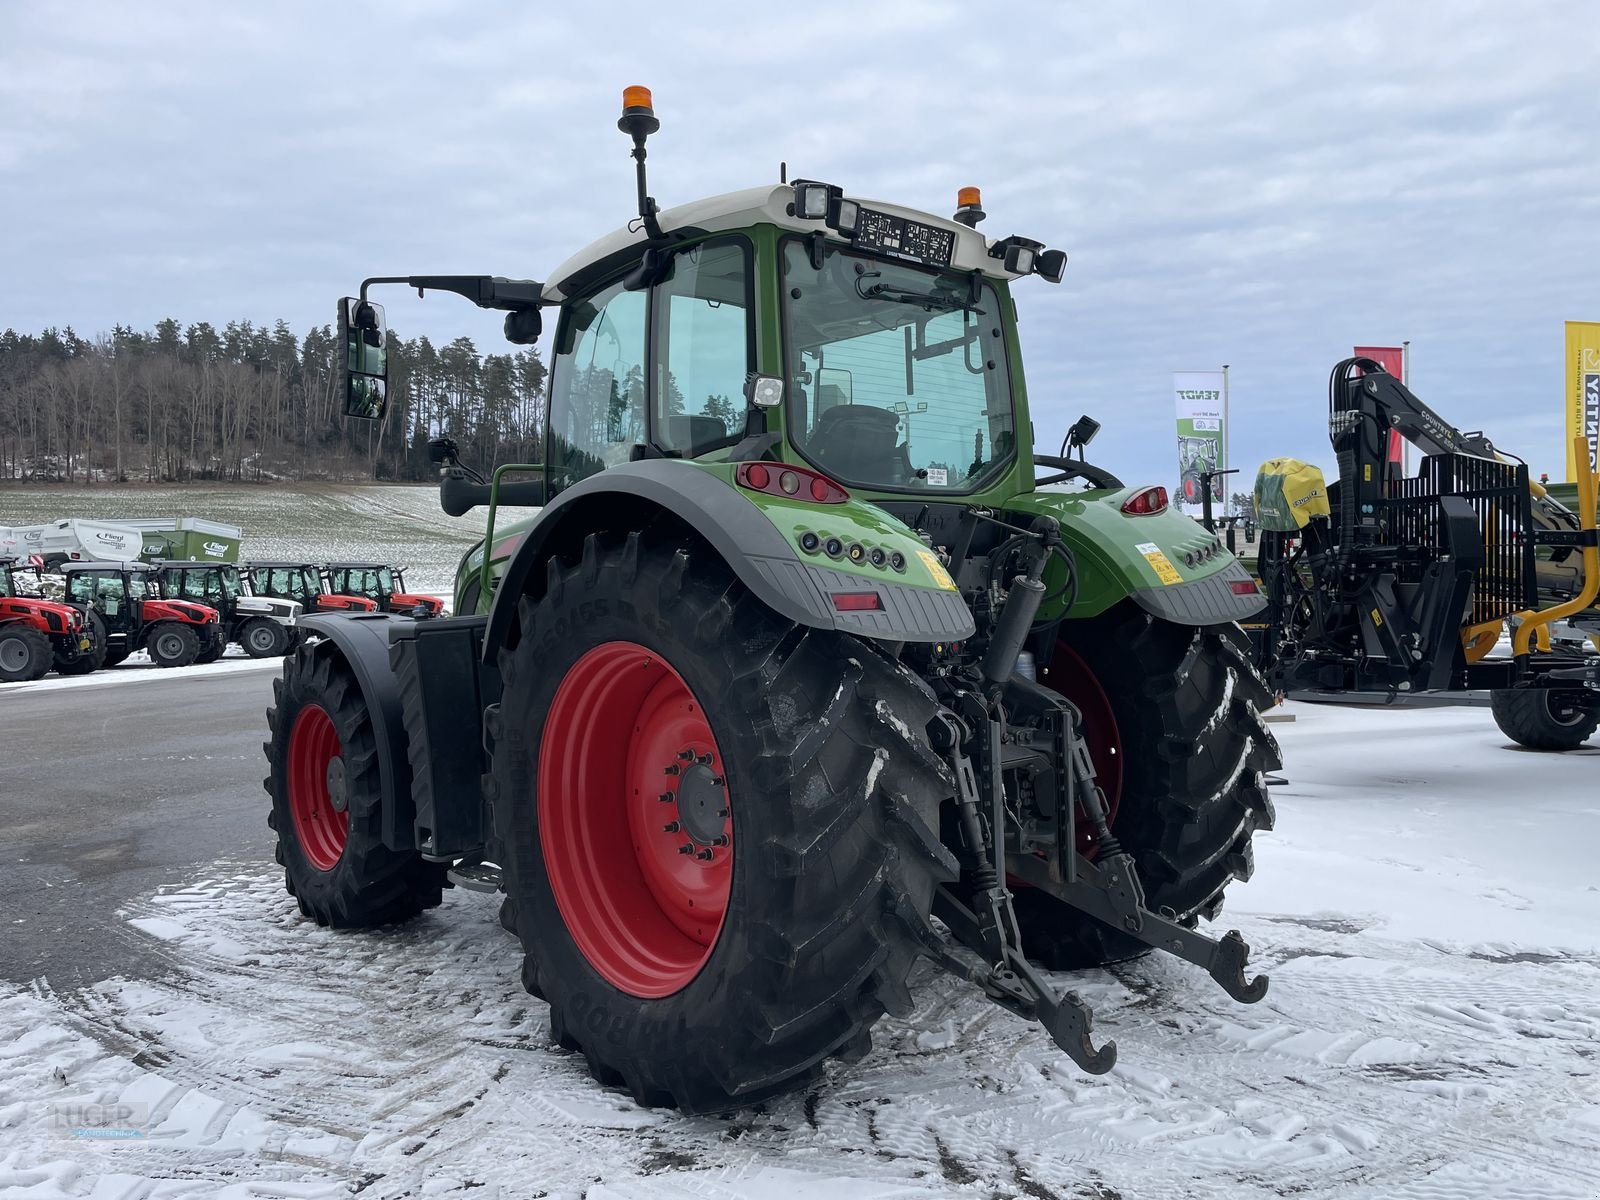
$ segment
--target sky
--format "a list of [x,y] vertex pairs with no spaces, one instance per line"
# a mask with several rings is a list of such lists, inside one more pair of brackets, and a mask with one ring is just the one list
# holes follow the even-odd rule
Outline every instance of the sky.
[[[615,124],[623,85],[650,85],[663,128],[650,142],[651,189],[663,206],[776,180],[779,165],[863,195],[948,215],[960,185],[982,187],[989,235],[1024,234],[1070,253],[1065,282],[1024,281],[1016,292],[1039,450],[1050,453],[1081,411],[1104,424],[1091,456],[1133,483],[1176,475],[1171,371],[1229,365],[1235,465],[1286,453],[1327,464],[1326,378],[1353,344],[1412,342],[1412,387],[1458,427],[1480,429],[1557,479],[1564,473],[1560,399],[1563,320],[1600,320],[1600,97],[1594,4],[1106,4],[964,5],[933,3],[458,5],[407,0],[376,4],[153,5],[0,5],[0,329],[72,325],[81,334],[159,321],[287,320],[298,331],[332,321],[335,301],[369,275],[475,272],[534,278],[633,215],[632,163]],[[404,337],[472,335],[480,350],[503,350],[499,319],[454,298],[387,294],[389,324]]]

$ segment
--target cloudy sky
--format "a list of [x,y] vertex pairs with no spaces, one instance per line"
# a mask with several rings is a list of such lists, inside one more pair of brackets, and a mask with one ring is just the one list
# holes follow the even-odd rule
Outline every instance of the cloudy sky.
[[[488,4],[133,4],[80,2],[0,6],[0,329],[72,325],[81,333],[160,320],[287,319],[298,331],[331,320],[335,299],[370,274],[480,272],[535,277],[632,214],[632,167],[614,123],[623,84],[651,85],[664,128],[651,144],[652,190],[664,205],[776,179],[778,163],[861,194],[948,214],[958,185],[982,185],[992,235],[1023,233],[1070,251],[1067,282],[1017,289],[1041,448],[1082,410],[1105,422],[1095,457],[1132,479],[1170,475],[1173,369],[1231,364],[1236,463],[1284,453],[1326,461],[1326,372],[1356,342],[1413,342],[1413,387],[1461,427],[1480,428],[1559,478],[1562,320],[1600,320],[1600,83],[1595,4],[908,4]],[[402,335],[473,336],[482,350],[501,348],[498,319],[443,296],[422,301],[391,293],[389,321]]]

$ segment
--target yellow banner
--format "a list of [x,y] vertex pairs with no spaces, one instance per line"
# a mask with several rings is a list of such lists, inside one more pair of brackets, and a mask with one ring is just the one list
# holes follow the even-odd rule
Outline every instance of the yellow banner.
[[1577,468],[1573,439],[1583,437],[1588,443],[1591,469],[1600,469],[1600,461],[1597,457],[1597,444],[1600,440],[1600,322],[1570,322],[1566,323],[1566,353],[1563,380],[1568,451],[1566,477],[1569,482],[1576,480]]

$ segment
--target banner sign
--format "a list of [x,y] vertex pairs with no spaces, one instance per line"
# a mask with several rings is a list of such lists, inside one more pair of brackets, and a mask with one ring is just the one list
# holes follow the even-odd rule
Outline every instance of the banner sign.
[[1567,480],[1576,481],[1577,464],[1573,448],[1573,439],[1581,435],[1588,441],[1591,468],[1600,469],[1597,453],[1597,443],[1600,439],[1600,322],[1570,322],[1566,323],[1566,349],[1564,374]]
[[[1200,511],[1202,497],[1200,473],[1226,469],[1226,438],[1224,404],[1224,373],[1219,371],[1175,372],[1173,376],[1176,407],[1179,468],[1179,484],[1174,498],[1181,511]],[[1213,501],[1224,501],[1227,477],[1216,477],[1211,482]]]
[[[1403,383],[1409,382],[1405,377],[1404,347],[1355,346],[1353,350],[1354,356],[1374,359],[1391,375]],[[1403,439],[1398,431],[1390,430],[1387,452],[1387,462],[1399,464],[1403,459]]]

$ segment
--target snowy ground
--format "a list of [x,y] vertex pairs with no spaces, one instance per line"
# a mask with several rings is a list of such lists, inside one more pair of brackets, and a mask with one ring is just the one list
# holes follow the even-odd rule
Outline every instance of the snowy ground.
[[275,485],[199,485],[182,486],[0,487],[0,526],[33,524],[54,519],[179,516],[196,516],[237,525],[244,530],[243,557],[316,562],[345,559],[388,562],[407,568],[407,584],[412,590],[449,597],[459,556],[483,533],[484,513],[478,510],[454,519],[441,511],[435,486],[279,484]]
[[[171,975],[58,994],[46,983],[0,998],[0,1194],[10,1197],[364,1196],[813,1197],[1012,1196],[1133,1200],[1150,1197],[1595,1200],[1600,1190],[1600,830],[1593,751],[1552,758],[1511,750],[1483,710],[1353,710],[1299,705],[1281,732],[1291,786],[1275,789],[1280,831],[1258,839],[1256,880],[1237,890],[1224,925],[1238,924],[1274,980],[1262,1004],[1239,1007],[1186,964],[1158,958],[1073,980],[1098,1011],[1097,1034],[1120,1043],[1120,1065],[1100,1079],[1080,1075],[1043,1035],[928,969],[918,977],[916,1015],[879,1024],[873,1053],[805,1094],[721,1121],[644,1110],[590,1082],[579,1061],[549,1045],[545,1007],[518,987],[515,952],[489,898],[455,892],[442,908],[402,930],[341,936],[302,922],[267,866],[234,862],[130,908],[124,919],[170,958]],[[88,1143],[70,1133],[84,1103],[123,1105],[134,1140]]]
[[145,651],[136,652],[121,663],[83,676],[62,676],[51,672],[37,681],[0,683],[0,697],[10,693],[34,694],[71,688],[92,688],[176,678],[195,678],[259,670],[282,670],[283,658],[253,659],[231,645],[226,655],[216,662],[177,668],[162,668],[155,666]]

